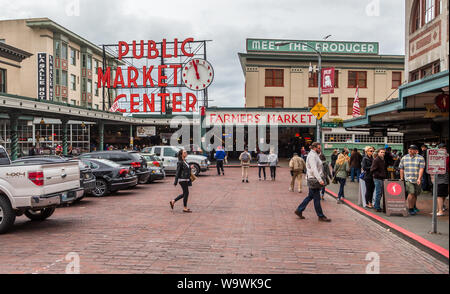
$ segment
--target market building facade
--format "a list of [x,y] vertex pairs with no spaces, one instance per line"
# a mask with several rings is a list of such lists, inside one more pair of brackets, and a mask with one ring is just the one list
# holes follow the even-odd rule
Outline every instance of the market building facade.
[[[361,113],[365,113],[366,108],[379,102],[398,97],[398,87],[404,83],[404,55],[379,55],[379,44],[375,42],[304,41],[253,39],[246,39],[247,52],[238,54],[245,79],[245,108],[271,108],[283,110],[294,108],[301,108],[308,111],[318,103],[318,58],[314,48],[321,53],[322,68],[335,67],[334,84],[334,94],[322,94],[322,104],[329,110],[322,119],[322,141],[324,145],[325,155],[330,156],[334,149],[343,147],[363,149],[367,145],[373,145],[377,147],[388,145],[400,150],[403,142],[401,134],[394,131],[380,137],[370,136],[368,130],[348,131],[342,127],[343,120],[351,118],[354,98],[357,90],[360,101]],[[316,140],[314,130],[291,126],[280,129],[280,140],[289,145],[290,149],[295,150],[300,146],[308,145],[312,140]]]

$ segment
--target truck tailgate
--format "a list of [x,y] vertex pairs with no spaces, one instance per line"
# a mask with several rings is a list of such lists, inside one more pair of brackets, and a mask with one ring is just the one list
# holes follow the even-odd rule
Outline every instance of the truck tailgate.
[[80,175],[79,166],[77,162],[68,162],[66,163],[56,163],[46,164],[42,165],[42,168],[44,176],[44,194],[50,194],[77,188],[81,187],[80,186]]

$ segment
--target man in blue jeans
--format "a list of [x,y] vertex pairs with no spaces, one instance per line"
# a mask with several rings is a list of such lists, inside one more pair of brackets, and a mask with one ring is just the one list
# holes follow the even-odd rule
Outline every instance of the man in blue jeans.
[[383,182],[386,177],[386,170],[384,158],[385,156],[385,149],[379,149],[377,158],[374,159],[370,170],[373,176],[375,185],[376,197],[374,208],[375,208],[377,212],[381,212],[383,211],[380,205],[381,199],[383,194],[384,188]]
[[361,168],[362,156],[357,149],[358,148],[354,148],[351,155],[350,160],[351,178],[351,182],[354,182],[356,175],[357,182],[359,182],[360,172],[361,174]]
[[[319,142],[314,142],[311,146],[311,150],[307,157],[306,163],[307,175],[307,179],[311,179],[315,178],[320,184],[320,185],[325,186],[324,178],[322,161],[320,159],[319,155],[321,152],[321,146]],[[323,222],[330,222],[331,220],[326,217],[323,213],[321,206],[321,201],[320,192],[323,187],[312,189],[310,186],[308,196],[304,200],[299,206],[295,212],[296,215],[301,219],[306,219],[302,214],[311,200],[314,200],[314,207],[319,220]]]

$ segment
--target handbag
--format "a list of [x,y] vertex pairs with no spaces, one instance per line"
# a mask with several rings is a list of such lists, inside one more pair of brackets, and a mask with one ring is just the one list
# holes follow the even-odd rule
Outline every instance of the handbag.
[[320,189],[324,187],[325,186],[321,185],[319,181],[314,177],[312,178],[308,178],[307,180],[307,184],[310,189]]
[[333,184],[337,184],[337,180],[336,176],[337,174],[340,170],[343,165],[340,165],[338,169],[335,173],[334,178],[333,176],[332,182]]
[[196,177],[192,172],[190,176],[190,181],[193,182],[198,178]]

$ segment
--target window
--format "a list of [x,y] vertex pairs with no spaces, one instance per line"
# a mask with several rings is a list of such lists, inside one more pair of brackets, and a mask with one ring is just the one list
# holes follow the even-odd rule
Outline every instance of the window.
[[388,136],[387,144],[388,143],[403,143],[403,136],[401,135],[396,135],[394,136]]
[[161,154],[161,148],[159,147],[155,147],[153,152],[157,155],[160,156]]
[[419,71],[417,70],[415,71],[410,73],[410,82],[412,82],[420,79],[419,75]]
[[[359,98],[360,112],[361,115],[363,115],[365,114],[365,110],[367,105],[367,98]],[[353,113],[353,104],[354,98],[348,98],[348,102],[347,109],[348,107],[347,115],[352,115]]]
[[67,88],[68,84],[68,76],[67,71],[62,70],[61,73],[62,73],[61,78],[61,83],[62,81],[61,85],[63,86],[66,86]]
[[314,72],[310,74],[309,81],[309,87],[318,87],[318,72]]
[[421,70],[420,74],[421,78],[423,78],[429,76],[433,74],[433,68],[432,66],[428,66],[422,69]]
[[348,74],[348,88],[356,88],[357,86],[360,88],[367,88],[367,72],[365,71],[349,71]]
[[95,104],[95,109],[98,110],[99,109],[99,105],[97,104]]
[[338,97],[332,97],[331,100],[331,115],[336,116],[338,115]]
[[317,103],[318,102],[318,98],[316,97],[309,97],[308,102],[308,107],[310,108],[314,107]]
[[62,43],[62,46],[61,59],[67,60],[68,56],[68,51],[67,53],[68,48],[66,43]]
[[61,51],[60,45],[60,41],[56,40],[55,43],[55,55],[56,57],[60,57]]
[[97,72],[98,71],[99,63],[96,59],[95,64],[95,68],[93,69]]
[[334,81],[334,88],[338,88],[339,86],[339,70],[335,70]]
[[94,88],[95,92],[95,96],[99,96],[99,93],[98,84],[96,81],[94,84],[95,90]]
[[412,24],[411,30],[411,34],[420,28],[420,1],[418,0],[416,0],[414,4],[414,6],[412,10],[412,18],[411,16],[412,21],[411,26]]
[[86,65],[86,54],[82,54],[82,67],[84,67],[85,69]]
[[400,72],[392,72],[392,87],[393,89],[397,89],[402,83],[402,73]]
[[82,79],[82,92],[86,92],[86,80],[84,79]]
[[87,80],[87,93],[92,93],[92,82],[91,80]]
[[165,148],[164,149],[164,156],[171,157],[175,157],[177,156],[178,150],[173,148],[167,147]]
[[371,136],[368,134],[355,134],[355,143],[384,143],[385,137],[377,137]]
[[71,100],[71,104],[74,105],[76,105],[76,100]]
[[266,96],[265,99],[265,107],[268,108],[283,108],[284,106],[284,97],[268,96]]
[[70,76],[71,89],[75,91],[76,89],[76,76],[72,74]]
[[435,15],[436,10],[435,5],[436,4],[436,0],[425,0],[425,23],[428,23],[434,19],[436,14]]
[[6,69],[1,69],[0,67],[0,92],[2,93],[6,93]]
[[72,47],[70,50],[70,62],[72,65],[76,65],[76,52]]
[[438,61],[434,63],[433,64],[433,73],[435,74],[440,72],[440,62]]
[[56,69],[55,74],[55,83],[59,85],[60,83],[60,78],[59,69]]
[[265,72],[265,86],[268,87],[283,87],[284,85],[284,70],[282,69],[266,69]]
[[92,60],[90,56],[88,56],[87,59],[87,69],[91,70],[92,68]]
[[352,134],[344,134],[334,133],[336,134],[330,133],[328,133],[324,135],[325,142],[352,142]]

